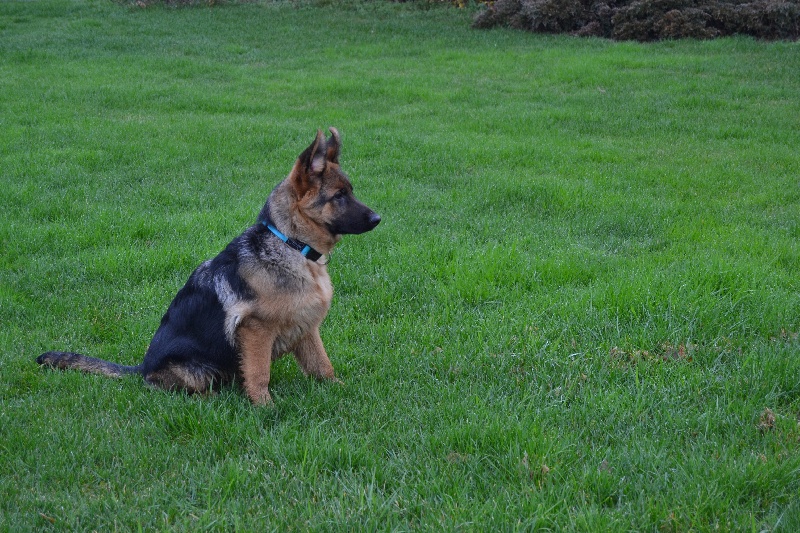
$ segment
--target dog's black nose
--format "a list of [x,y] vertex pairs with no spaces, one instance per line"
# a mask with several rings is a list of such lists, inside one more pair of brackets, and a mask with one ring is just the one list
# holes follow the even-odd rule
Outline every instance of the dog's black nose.
[[373,212],[370,216],[369,219],[369,223],[372,228],[376,227],[380,222],[382,218],[378,214]]

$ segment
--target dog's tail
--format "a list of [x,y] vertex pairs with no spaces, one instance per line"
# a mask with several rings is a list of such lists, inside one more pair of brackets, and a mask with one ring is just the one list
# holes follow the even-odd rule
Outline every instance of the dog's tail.
[[120,377],[130,374],[137,374],[141,373],[141,365],[137,366],[126,366],[72,352],[61,352],[51,351],[42,354],[35,360],[38,364],[60,369],[74,369],[89,373],[98,374],[110,377]]

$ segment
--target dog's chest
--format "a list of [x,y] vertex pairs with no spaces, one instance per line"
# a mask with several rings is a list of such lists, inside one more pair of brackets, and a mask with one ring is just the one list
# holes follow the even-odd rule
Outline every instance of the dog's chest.
[[297,322],[304,322],[306,316],[313,322],[320,323],[328,311],[332,300],[333,292],[332,284],[326,270],[324,268],[314,269],[313,274],[306,278],[301,285],[301,289],[296,294],[297,296],[295,312]]
[[269,331],[274,338],[273,356],[278,356],[290,350],[303,335],[319,327],[329,310],[334,290],[325,266],[310,262],[301,268],[283,272],[260,268],[243,269],[240,274],[251,290],[251,297],[224,305],[226,316],[226,333],[230,341],[235,342],[235,331],[246,318],[258,319]]
[[293,296],[291,302],[286,302],[284,308],[286,314],[273,321],[277,329],[277,335],[273,348],[273,358],[277,358],[293,349],[298,340],[309,332],[316,330],[324,319],[330,307],[333,291],[329,276],[323,268],[320,272],[316,272],[302,283],[300,290],[291,291]]

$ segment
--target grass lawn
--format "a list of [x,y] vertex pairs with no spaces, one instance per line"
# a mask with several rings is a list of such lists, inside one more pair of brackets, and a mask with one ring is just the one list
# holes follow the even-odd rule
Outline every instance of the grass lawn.
[[[53,530],[378,530],[799,531],[800,512],[800,44],[737,39],[640,44],[469,29],[470,12],[383,2],[332,6],[269,2],[185,9],[139,8],[103,0],[0,1],[0,531]],[[265,198],[319,129],[334,125],[342,132],[342,163],[362,199],[384,217],[376,231],[343,240],[328,267],[337,293],[321,334],[343,386],[307,380],[290,357],[273,366],[273,407],[255,408],[234,387],[208,399],[150,390],[136,376],[119,380],[39,369],[33,359],[45,350],[64,349],[137,365],[167,305],[193,269],[253,222]]]

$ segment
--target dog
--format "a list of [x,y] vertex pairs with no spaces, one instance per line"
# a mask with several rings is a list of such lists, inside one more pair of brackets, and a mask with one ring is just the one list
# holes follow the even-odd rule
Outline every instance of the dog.
[[339,132],[331,126],[329,139],[319,129],[315,139],[299,156],[288,176],[271,191],[255,223],[230,242],[220,254],[198,266],[171,302],[154,335],[141,365],[127,366],[70,352],[46,352],[35,360],[41,365],[61,369],[73,369],[113,377],[139,373],[147,383],[158,388],[204,394],[232,382],[239,383],[254,405],[264,405],[272,402],[269,390],[271,361],[291,352],[304,373],[319,379],[338,381],[320,336],[319,328],[330,308],[333,290],[326,266],[329,254],[343,235],[369,232],[379,224],[381,217],[354,196],[351,183],[339,164],[341,142]]

